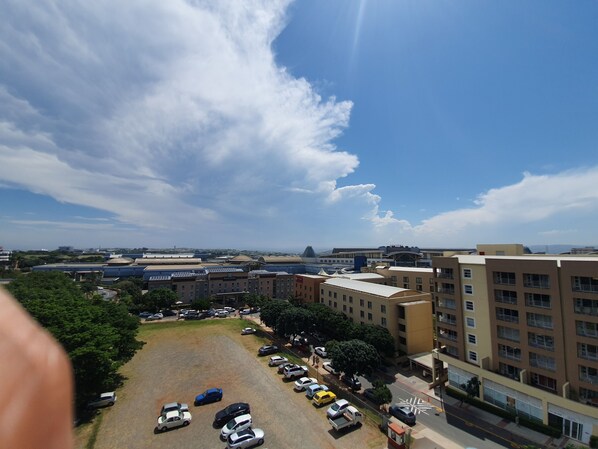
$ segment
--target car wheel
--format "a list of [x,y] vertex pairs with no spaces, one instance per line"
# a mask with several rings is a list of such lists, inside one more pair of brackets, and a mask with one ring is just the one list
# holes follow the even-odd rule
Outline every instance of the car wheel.
[[262,445],[264,443],[264,439],[260,439],[258,442],[258,445]]
[[222,397],[220,397],[216,400],[218,401],[221,401]]
[[185,426],[189,425],[189,421],[184,421],[183,424],[183,426]]
[[114,404],[113,400],[112,402],[111,400],[108,404],[108,406],[113,406]]
[[168,429],[166,427],[163,427],[158,429],[160,432],[164,432]]

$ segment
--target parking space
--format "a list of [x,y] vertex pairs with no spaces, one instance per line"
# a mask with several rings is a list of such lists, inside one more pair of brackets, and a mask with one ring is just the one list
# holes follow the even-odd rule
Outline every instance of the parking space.
[[[214,413],[232,402],[246,402],[250,403],[254,426],[265,431],[265,447],[288,448],[304,447],[321,448],[382,447],[383,437],[374,426],[368,425],[342,435],[332,430],[326,418],[326,407],[315,409],[303,394],[293,391],[294,382],[284,382],[275,369],[267,366],[269,357],[257,358],[257,348],[264,342],[263,334],[241,335],[241,330],[248,322],[235,319],[217,321],[165,323],[160,325],[143,326],[141,337],[147,344],[122,371],[127,378],[125,386],[117,392],[119,398],[116,406],[102,411],[103,417],[94,449],[129,448],[149,449],[168,447],[209,449],[226,446],[219,439],[219,430],[212,427]],[[153,433],[162,404],[173,401],[188,403],[193,417],[192,422],[188,427],[171,430],[161,434]],[[194,396],[211,387],[221,387],[224,391],[223,401],[199,407],[193,407]]]

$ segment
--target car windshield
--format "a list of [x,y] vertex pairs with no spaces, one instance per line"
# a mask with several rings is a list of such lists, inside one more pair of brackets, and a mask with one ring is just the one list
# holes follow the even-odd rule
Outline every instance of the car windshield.
[[233,419],[227,423],[226,428],[229,430],[233,429],[236,425],[236,420]]

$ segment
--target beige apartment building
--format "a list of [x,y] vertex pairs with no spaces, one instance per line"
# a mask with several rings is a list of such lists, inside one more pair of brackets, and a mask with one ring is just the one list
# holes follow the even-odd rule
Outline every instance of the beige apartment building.
[[294,298],[298,300],[302,303],[316,303],[320,302],[320,284],[329,278],[329,276],[314,275],[306,274],[298,274],[294,276]]
[[[433,293],[435,289],[434,276],[434,272],[433,268],[421,267],[380,266],[377,266],[367,269],[369,271],[377,273],[385,277],[385,285]],[[366,272],[366,268],[361,270]]]
[[352,321],[357,323],[378,325],[387,328],[395,341],[395,347],[399,353],[408,355],[431,351],[433,347],[433,333],[431,296],[429,293],[339,277],[331,277],[320,284],[320,302],[334,310],[343,313]]
[[523,416],[560,428],[566,436],[587,444],[591,435],[598,433],[598,257],[521,255],[520,248],[509,246],[501,250],[499,245],[487,245],[482,251],[484,255],[471,256],[435,257],[433,261],[437,290],[435,294],[438,344],[441,348],[439,358],[448,364],[448,380],[452,387],[459,388],[474,376],[480,381],[480,399]]

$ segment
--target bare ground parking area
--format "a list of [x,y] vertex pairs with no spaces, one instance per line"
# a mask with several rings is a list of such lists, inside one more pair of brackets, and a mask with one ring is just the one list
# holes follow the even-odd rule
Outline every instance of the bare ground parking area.
[[[293,449],[298,447],[317,449],[382,448],[385,444],[384,436],[372,425],[367,424],[346,433],[338,433],[332,430],[326,418],[326,406],[316,410],[303,394],[293,391],[293,383],[283,381],[274,368],[267,367],[268,357],[260,358],[256,356],[258,347],[268,341],[266,334],[240,336],[240,330],[247,322],[237,319],[226,319],[195,322],[156,323],[142,326],[139,338],[147,343],[121,371],[127,379],[123,388],[117,391],[118,400],[114,407],[102,410],[103,418],[99,426],[94,449],[147,449],[173,447],[180,449],[205,449],[222,448],[226,446],[219,438],[219,430],[212,427],[214,413],[232,402],[246,402],[250,404],[254,427],[263,429],[265,433],[265,448]],[[173,401],[188,403],[193,417],[191,425],[158,434],[153,431],[162,404]],[[211,387],[222,387],[225,395],[221,402],[198,407],[193,406],[194,396]],[[79,449],[86,447],[88,431],[80,428],[78,442]]]

